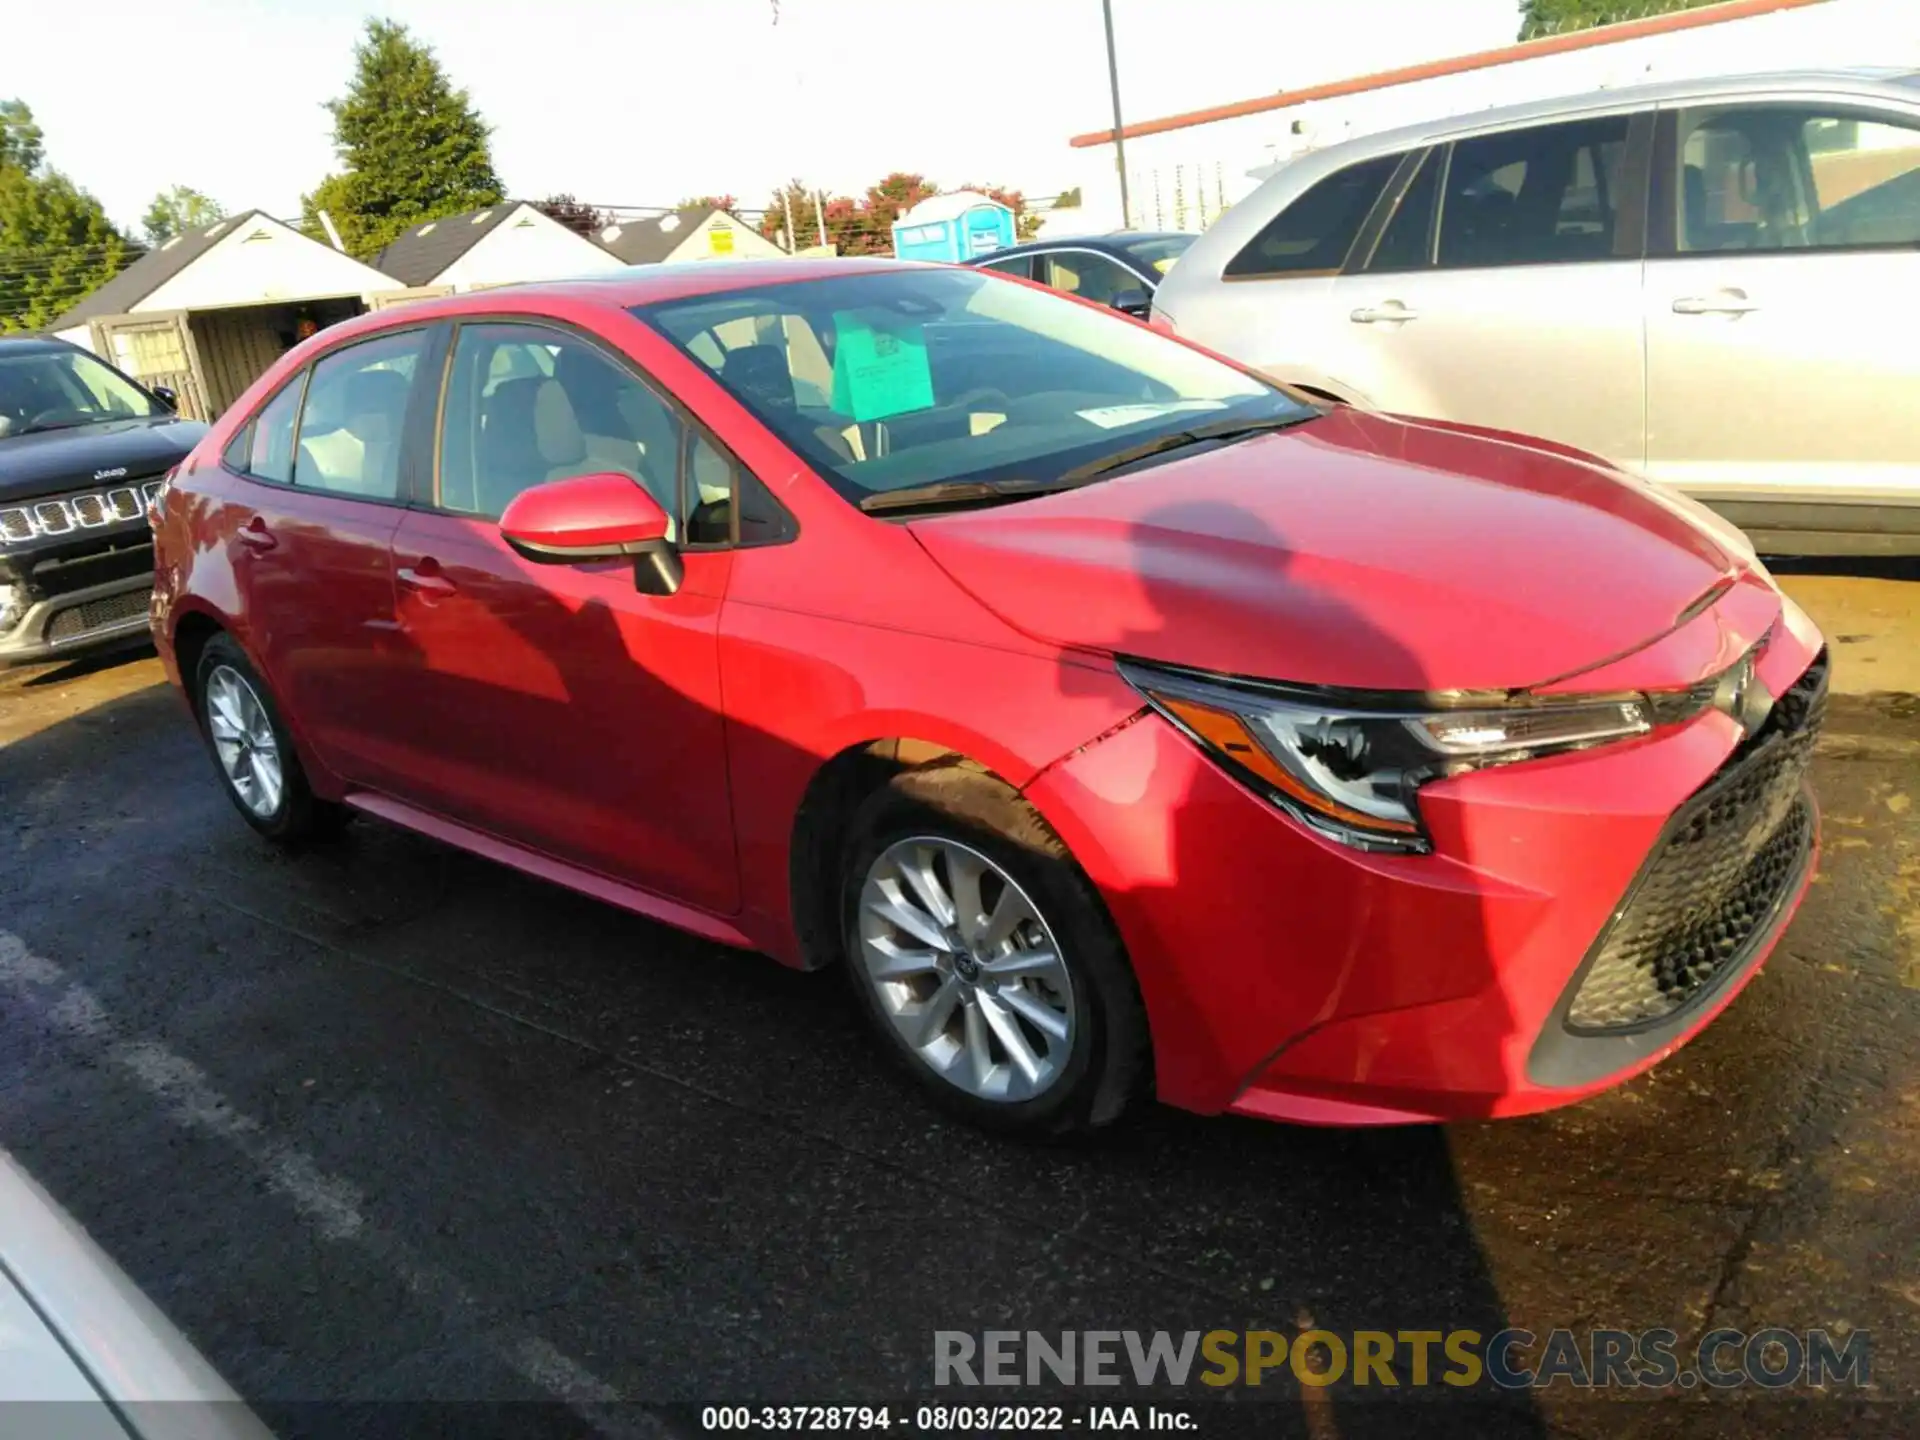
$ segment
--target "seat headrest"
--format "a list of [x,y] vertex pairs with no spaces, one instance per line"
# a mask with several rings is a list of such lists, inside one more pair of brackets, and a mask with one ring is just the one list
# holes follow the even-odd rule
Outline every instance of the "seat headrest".
[[719,376],[725,383],[761,404],[780,409],[794,409],[796,404],[793,382],[785,354],[778,348],[768,345],[753,345],[727,352]]
[[361,371],[350,376],[342,387],[341,424],[357,438],[367,442],[393,441],[398,439],[403,425],[409,389],[406,377],[394,371],[374,369]]
[[566,390],[558,380],[548,379],[538,382],[534,394],[532,419],[536,447],[544,463],[551,467],[576,466],[586,455],[585,439],[572,403]]

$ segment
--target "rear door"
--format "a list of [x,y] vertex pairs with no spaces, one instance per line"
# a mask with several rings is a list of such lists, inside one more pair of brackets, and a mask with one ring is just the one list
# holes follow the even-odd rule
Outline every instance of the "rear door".
[[386,685],[397,653],[390,548],[408,489],[402,465],[401,437],[422,376],[435,373],[436,331],[424,327],[380,334],[330,351],[290,379],[234,438],[223,458],[224,468],[247,478],[231,490],[228,540],[253,650],[302,737],[327,767],[352,784],[381,786],[395,776]]
[[1330,367],[1379,409],[1476,423],[1557,439],[1636,468],[1642,460],[1644,371],[1639,317],[1644,225],[1644,155],[1653,120],[1620,115],[1565,121],[1463,140],[1406,158],[1331,293],[1336,317],[1327,335]]
[[1712,502],[1739,522],[1771,529],[1874,530],[1891,502],[1920,500],[1920,185],[1920,115],[1868,109],[1855,102],[1800,101],[1699,106],[1663,112],[1656,155],[1657,197],[1646,297],[1650,475]]

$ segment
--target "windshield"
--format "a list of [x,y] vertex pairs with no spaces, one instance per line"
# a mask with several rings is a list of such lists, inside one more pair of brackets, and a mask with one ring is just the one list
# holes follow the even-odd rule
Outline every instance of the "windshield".
[[1161,274],[1166,274],[1198,237],[1193,235],[1180,234],[1150,237],[1123,243],[1122,248],[1137,262]]
[[748,409],[856,504],[880,493],[960,480],[1045,483],[1109,454],[1204,423],[1311,417],[1316,413],[1272,386],[1130,320],[978,270],[929,268],[871,272],[706,295],[638,307],[633,312],[706,367]]
[[0,352],[0,438],[114,420],[160,417],[168,413],[154,398],[89,354],[74,348]]

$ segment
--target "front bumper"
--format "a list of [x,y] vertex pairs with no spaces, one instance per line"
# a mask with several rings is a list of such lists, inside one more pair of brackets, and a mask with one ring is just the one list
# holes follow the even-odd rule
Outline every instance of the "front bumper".
[[[1620,994],[1593,992],[1570,1024],[1570,1007],[1608,945],[1625,946],[1633,905],[1678,833],[1751,757],[1736,721],[1713,710],[1629,743],[1455,777],[1422,790],[1421,807],[1435,846],[1433,855],[1362,854],[1310,833],[1231,780],[1174,728],[1151,714],[1043,773],[1027,791],[1099,885],[1132,957],[1151,1023],[1160,1098],[1185,1108],[1311,1123],[1396,1123],[1528,1113],[1581,1099],[1651,1065],[1703,1028],[1756,972],[1812,879],[1816,825],[1796,767],[1770,791],[1766,824],[1778,828],[1798,804],[1804,827],[1766,876],[1770,891],[1729,945],[1682,979],[1684,1002],[1636,1023],[1621,1024]],[[1758,670],[1769,693],[1783,696],[1815,660],[1820,638],[1796,611],[1782,620]],[[1740,833],[1741,866],[1773,835]],[[1685,902],[1686,876],[1664,880],[1663,903]],[[1733,895],[1736,881],[1716,871],[1702,895]]]
[[101,647],[149,639],[149,602],[153,580],[150,573],[122,578],[30,600],[23,611],[0,632],[0,666],[57,659]]

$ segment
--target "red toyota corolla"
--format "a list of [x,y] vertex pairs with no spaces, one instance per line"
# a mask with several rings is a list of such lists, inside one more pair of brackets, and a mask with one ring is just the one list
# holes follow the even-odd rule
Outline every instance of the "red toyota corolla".
[[328,329],[284,357],[213,429],[158,498],[154,633],[241,814],[268,837],[293,841],[363,811],[790,966],[842,965],[879,1038],[934,1095],[974,1120],[1039,1134],[1100,1126],[1146,1093],[1187,1109],[1336,1124],[1516,1114],[1574,1100],[1648,1066],[1706,1024],[1753,974],[1811,879],[1817,820],[1804,780],[1826,692],[1822,639],[1726,523],[1576,452],[1512,436],[1311,406],[1213,355],[1097,307],[983,271],[867,261],[681,266],[413,304]]

